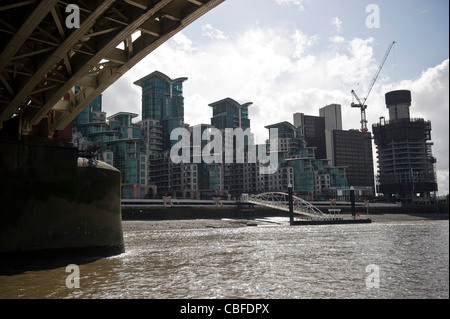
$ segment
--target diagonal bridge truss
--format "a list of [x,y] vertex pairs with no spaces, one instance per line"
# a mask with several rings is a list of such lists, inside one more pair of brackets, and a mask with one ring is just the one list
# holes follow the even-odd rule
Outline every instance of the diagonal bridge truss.
[[[279,192],[269,192],[253,195],[248,195],[246,194],[242,196],[241,201],[245,202],[281,210],[289,212],[288,195],[287,193]],[[328,217],[322,211],[310,203],[296,196],[293,196],[293,213],[303,215],[316,219],[322,219]]]
[[[62,130],[93,100],[131,68],[175,34],[225,0],[50,0],[1,0],[0,8],[0,130],[5,127],[5,122],[15,118],[17,122],[17,129],[20,135],[30,135],[37,125],[47,120],[49,138],[58,130]],[[68,6],[76,6],[78,15],[72,17],[80,23],[76,28],[66,23],[70,17]],[[81,88],[76,94],[73,89],[74,85]]]

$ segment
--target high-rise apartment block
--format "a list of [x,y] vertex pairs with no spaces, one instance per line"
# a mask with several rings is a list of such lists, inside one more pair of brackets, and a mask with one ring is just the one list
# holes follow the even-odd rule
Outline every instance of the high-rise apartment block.
[[389,122],[383,116],[378,123],[372,126],[377,151],[378,165],[378,177],[377,184],[378,190],[387,199],[398,201],[414,203],[426,203],[432,201],[437,190],[437,185],[435,173],[435,167],[436,159],[432,156],[431,123],[420,118],[410,118],[411,92],[407,90],[398,90],[385,93],[386,106],[389,111]]
[[[250,120],[248,116],[248,108],[253,102],[241,104],[230,98],[226,98],[209,104],[212,109],[211,126],[221,131],[222,135],[222,163],[221,168],[223,179],[223,188],[233,197],[238,197],[243,193],[253,193],[257,190],[258,172],[258,165],[248,160],[248,145],[253,142],[253,136],[250,130]],[[236,149],[236,135],[229,134],[225,134],[226,129],[230,130],[241,129],[245,134],[243,142],[243,149]],[[226,154],[225,149],[232,150],[232,155],[228,159],[224,158]],[[238,152],[243,152],[243,162],[237,161]]]
[[[172,80],[164,74],[158,71],[156,71],[133,83],[142,88],[142,120],[141,124],[147,131],[145,142],[148,152],[153,151],[157,153],[171,148],[175,142],[170,140],[170,133],[173,129],[184,125],[184,108],[183,83],[188,79],[184,77]],[[158,141],[152,141],[152,139],[158,139]],[[151,145],[154,149],[148,149]]]
[[134,82],[134,83],[142,88],[142,120],[138,123],[141,128],[141,136],[148,158],[148,184],[154,187],[155,192],[147,196],[154,197],[160,195],[172,195],[178,197],[187,197],[191,198],[199,196],[199,186],[203,186],[199,179],[199,168],[196,164],[186,163],[173,163],[170,158],[170,150],[178,141],[170,139],[173,129],[181,127],[188,129],[189,125],[184,122],[184,108],[183,83],[188,79],[185,77],[173,79],[158,71],[152,73]]
[[[242,193],[259,193],[267,191],[286,191],[289,184],[293,184],[295,193],[311,200],[327,199],[335,196],[333,189],[347,187],[346,165],[333,165],[333,159],[327,158],[327,127],[337,129],[341,122],[338,105],[323,110],[335,114],[318,117],[294,114],[294,124],[283,122],[266,126],[270,135],[265,144],[256,146],[250,128],[249,108],[252,102],[242,104],[230,98],[226,98],[209,104],[212,111],[211,123],[191,126],[184,122],[184,108],[183,85],[187,78],[172,79],[160,72],[156,71],[133,83],[142,88],[142,119],[136,123],[132,121],[139,115],[122,111],[107,118],[105,113],[101,109],[101,96],[92,102],[73,123],[75,141],[86,141],[97,145],[96,157],[118,168],[123,174],[123,198],[152,198],[164,196],[174,196],[180,198],[209,198],[213,196],[230,196],[237,199]],[[221,147],[213,150],[221,160],[208,163],[202,160],[202,152],[209,141],[202,138],[199,146],[194,140],[205,133],[209,136],[213,131],[220,132]],[[173,161],[171,151],[180,141],[189,143],[189,158],[182,161]],[[171,140],[171,133],[178,128],[184,128],[189,135],[188,141],[181,138]],[[259,162],[259,154],[271,158],[272,154],[276,154],[277,163]],[[264,170],[269,164],[273,169],[269,174]],[[277,132],[276,137],[271,135]]]
[[[293,116],[293,124],[286,121],[265,126],[269,131],[269,138],[261,148],[255,146],[250,128],[249,107],[251,102],[242,104],[228,97],[210,104],[212,112],[211,123],[191,126],[184,122],[184,108],[183,85],[187,78],[171,79],[163,73],[156,71],[135,82],[142,88],[142,119],[137,123],[132,122],[138,115],[134,113],[120,112],[107,118],[102,109],[102,95],[98,97],[83,110],[72,123],[74,145],[78,146],[85,156],[102,160],[120,170],[122,174],[122,198],[153,198],[165,195],[187,198],[209,198],[213,196],[231,196],[236,199],[243,193],[259,193],[269,191],[286,191],[289,184],[293,185],[294,192],[310,200],[343,199],[350,186],[354,187],[362,198],[369,198],[375,194],[371,133],[364,134],[358,130],[342,130],[341,104],[331,104],[319,109],[319,117],[296,112]],[[385,95],[389,116],[389,122],[381,117],[380,122],[372,126],[378,160],[377,191],[383,194],[386,199],[408,202],[430,202],[437,187],[435,169],[436,160],[431,153],[431,123],[422,119],[410,118],[411,92],[406,90],[391,91]],[[222,146],[214,151],[221,161],[206,163],[202,160],[202,152],[209,141],[201,138],[200,145],[194,143],[195,135],[202,137],[204,132],[209,134],[214,129],[220,130]],[[171,158],[171,150],[180,140],[170,138],[175,128],[185,128],[189,135],[190,156],[188,161],[174,162]],[[260,169],[270,164],[259,162],[259,154],[251,154],[250,149],[268,154],[276,153],[278,161],[274,170],[269,174]],[[276,147],[272,129],[277,131]],[[236,146],[242,137],[242,149]],[[237,133],[238,129],[243,133],[240,137]]]

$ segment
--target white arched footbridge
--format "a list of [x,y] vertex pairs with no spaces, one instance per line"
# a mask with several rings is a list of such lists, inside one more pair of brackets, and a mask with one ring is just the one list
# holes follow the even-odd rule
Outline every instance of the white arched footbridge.
[[[287,193],[279,192],[269,192],[265,193],[257,194],[253,195],[243,194],[240,201],[263,206],[281,210],[289,212],[289,199]],[[296,196],[292,196],[293,198],[293,210],[294,214],[298,214],[315,219],[323,219],[329,216],[325,214],[319,209],[310,203]]]

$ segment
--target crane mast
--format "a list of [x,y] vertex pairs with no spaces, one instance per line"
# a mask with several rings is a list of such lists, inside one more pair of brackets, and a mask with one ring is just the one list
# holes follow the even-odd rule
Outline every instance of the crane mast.
[[367,136],[368,132],[367,125],[366,113],[365,111],[367,108],[366,102],[373,87],[389,54],[393,46],[396,42],[394,40],[390,45],[382,60],[382,61],[375,75],[372,80],[365,98],[361,100],[353,89],[351,92],[356,99],[358,103],[354,103],[354,102],[351,103],[351,107],[356,107],[360,108],[361,112],[361,130],[364,136]]

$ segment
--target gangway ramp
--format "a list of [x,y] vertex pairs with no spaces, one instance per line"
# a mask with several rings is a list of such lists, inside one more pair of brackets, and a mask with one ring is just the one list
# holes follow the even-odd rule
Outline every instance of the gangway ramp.
[[[289,212],[289,199],[287,193],[279,192],[267,192],[259,194],[252,195],[246,194],[242,194],[241,199],[241,203],[249,203],[272,208]],[[324,213],[319,209],[310,203],[296,196],[292,196],[293,198],[293,213],[299,215],[305,216],[314,219],[323,219],[328,218],[328,215]]]

